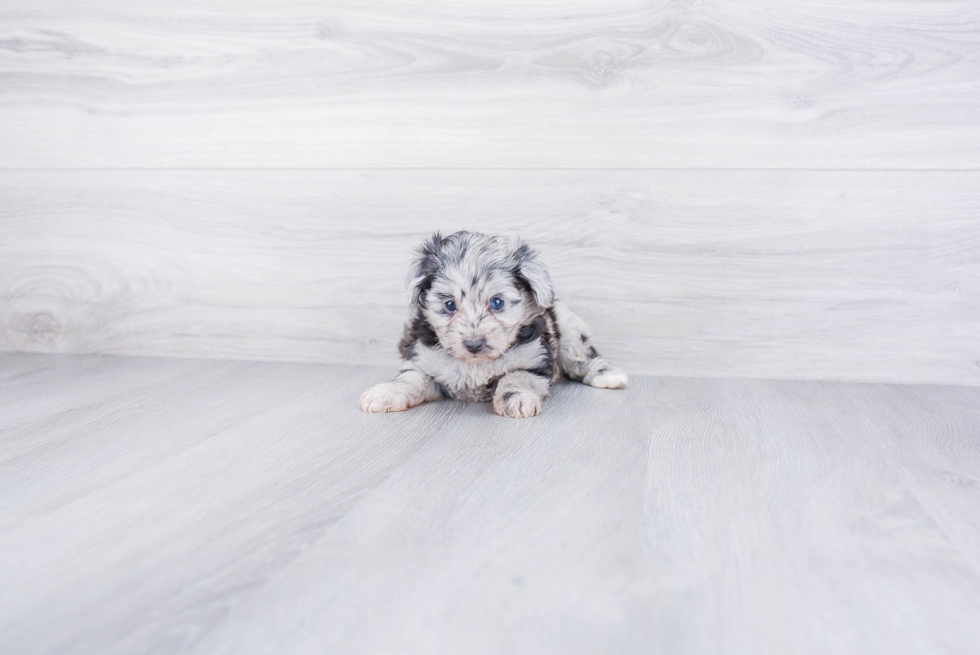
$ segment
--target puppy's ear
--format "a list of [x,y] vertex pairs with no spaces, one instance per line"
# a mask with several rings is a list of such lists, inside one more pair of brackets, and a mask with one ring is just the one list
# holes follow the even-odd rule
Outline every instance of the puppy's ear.
[[424,241],[417,251],[417,257],[411,267],[408,279],[408,284],[411,299],[410,304],[413,308],[425,302],[426,295],[431,287],[433,279],[439,268],[439,257],[443,244],[443,238],[438,231]]
[[554,302],[555,295],[553,285],[547,268],[540,260],[537,253],[524,243],[519,241],[513,255],[514,266],[512,271],[516,282],[520,286],[531,292],[536,303],[543,308],[550,307]]

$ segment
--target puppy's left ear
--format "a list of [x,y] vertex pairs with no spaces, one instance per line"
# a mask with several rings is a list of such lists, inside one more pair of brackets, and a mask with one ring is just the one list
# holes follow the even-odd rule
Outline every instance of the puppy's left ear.
[[518,285],[524,287],[531,292],[536,303],[543,308],[549,307],[554,303],[555,295],[554,288],[547,268],[540,260],[537,253],[524,243],[519,241],[513,255],[514,266],[513,273]]
[[439,257],[444,240],[438,231],[424,241],[416,252],[416,258],[411,268],[407,282],[410,292],[410,306],[413,308],[425,303],[426,297],[435,275],[439,269]]

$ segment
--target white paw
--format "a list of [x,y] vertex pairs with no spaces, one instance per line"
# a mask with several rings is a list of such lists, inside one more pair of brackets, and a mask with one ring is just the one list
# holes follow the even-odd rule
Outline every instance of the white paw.
[[513,390],[500,393],[494,397],[493,408],[496,413],[504,417],[519,418],[531,417],[539,414],[541,410],[542,399],[536,392],[522,390]]
[[409,397],[403,391],[403,386],[390,383],[382,383],[374,386],[362,393],[359,402],[360,409],[366,412],[377,413],[403,411],[412,407]]
[[625,372],[615,367],[611,367],[593,376],[587,383],[590,386],[600,388],[617,389],[624,388],[628,382],[628,378]]

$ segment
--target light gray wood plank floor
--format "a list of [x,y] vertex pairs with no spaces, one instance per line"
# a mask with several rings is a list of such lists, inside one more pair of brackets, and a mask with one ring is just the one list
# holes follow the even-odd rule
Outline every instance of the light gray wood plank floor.
[[23,354],[0,354],[0,653],[640,653],[655,652],[970,653],[980,642],[980,388],[944,386],[636,377],[624,392],[560,385],[539,418],[520,421],[498,418],[486,404],[436,403],[401,414],[365,415],[355,408],[359,391],[391,373],[384,367]]

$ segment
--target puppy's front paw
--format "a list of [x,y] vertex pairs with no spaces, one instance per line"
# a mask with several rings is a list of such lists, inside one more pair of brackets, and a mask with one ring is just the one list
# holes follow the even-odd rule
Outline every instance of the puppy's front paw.
[[513,390],[501,393],[495,396],[493,402],[493,408],[496,413],[504,417],[519,418],[531,417],[539,414],[541,410],[542,398],[535,392],[524,390]]
[[366,412],[377,413],[403,411],[411,407],[410,398],[405,394],[401,385],[389,383],[381,383],[363,392],[359,401],[359,408]]
[[628,377],[624,371],[616,367],[609,367],[611,368],[602,369],[589,379],[586,383],[590,386],[598,388],[619,389],[624,388],[628,381]]

